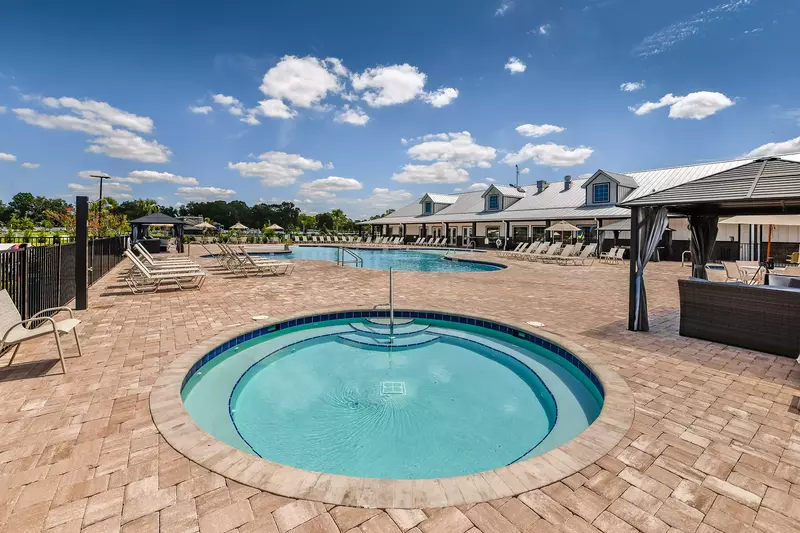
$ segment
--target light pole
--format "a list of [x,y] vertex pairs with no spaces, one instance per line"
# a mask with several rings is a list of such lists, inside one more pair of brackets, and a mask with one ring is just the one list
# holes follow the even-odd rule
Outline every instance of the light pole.
[[102,213],[103,184],[104,180],[110,179],[110,176],[102,175],[91,175],[88,177],[99,179],[100,185],[99,189],[98,212],[98,232],[101,231]]

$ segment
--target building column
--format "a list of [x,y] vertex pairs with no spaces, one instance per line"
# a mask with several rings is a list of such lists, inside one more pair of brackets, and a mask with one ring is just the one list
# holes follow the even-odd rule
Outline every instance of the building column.
[[426,224],[423,223],[420,228],[421,237],[427,238],[427,228]]
[[477,223],[473,221],[472,226],[472,239],[475,243],[475,247],[476,249],[478,244],[477,237]]
[[[510,231],[510,221],[506,221],[505,224],[505,235],[504,246],[504,250],[507,249],[509,240],[511,238]],[[513,246],[513,241],[512,244]]]
[[445,241],[449,246],[450,241],[449,230],[449,223],[445,222],[444,225],[444,236],[446,237],[446,241]]

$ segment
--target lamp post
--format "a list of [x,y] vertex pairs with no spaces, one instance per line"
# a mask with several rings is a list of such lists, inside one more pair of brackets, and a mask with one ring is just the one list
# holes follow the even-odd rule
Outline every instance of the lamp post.
[[98,232],[101,230],[102,214],[103,183],[104,180],[110,179],[110,176],[102,175],[91,175],[88,177],[99,179],[100,185],[99,189],[98,212]]

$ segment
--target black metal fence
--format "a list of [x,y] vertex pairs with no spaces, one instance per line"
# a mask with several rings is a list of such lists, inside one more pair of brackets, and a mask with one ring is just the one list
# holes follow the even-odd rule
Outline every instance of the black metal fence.
[[[6,289],[24,318],[28,318],[43,309],[64,305],[75,297],[76,290],[75,275],[75,261],[76,247],[75,243],[61,245],[29,247],[14,251],[0,252],[0,289]],[[89,266],[88,281],[90,285],[98,280],[122,260],[128,237],[110,237],[90,240],[88,244]]]
[[13,234],[7,233],[5,234],[0,234],[0,243],[15,243],[19,244],[26,243],[36,246],[55,245],[69,243],[75,241],[72,235],[54,235],[50,234],[42,235],[33,234],[29,235],[19,234]]

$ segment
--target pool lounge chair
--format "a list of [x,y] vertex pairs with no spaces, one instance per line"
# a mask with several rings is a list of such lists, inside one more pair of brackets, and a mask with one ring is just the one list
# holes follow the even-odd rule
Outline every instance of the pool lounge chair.
[[143,262],[154,268],[164,268],[174,266],[199,266],[198,264],[187,257],[177,257],[169,259],[156,259],[139,243],[135,243],[132,248],[138,255],[142,258]]
[[617,252],[618,248],[619,247],[613,247],[607,252],[602,252],[600,255],[599,262],[601,263],[608,262],[613,258],[614,258]]
[[291,262],[285,262],[270,260],[257,259],[250,256],[244,247],[240,247],[243,256],[250,264],[250,265],[264,274],[269,273],[274,275],[285,274],[291,274],[295,265]]
[[594,260],[594,254],[597,247],[597,243],[591,243],[581,251],[579,255],[576,255],[573,249],[573,253],[571,257],[563,258],[558,258],[557,263],[561,265],[577,265],[586,266],[586,262],[589,261],[589,265],[593,264]]
[[552,256],[557,253],[560,248],[562,243],[558,242],[550,245],[547,250],[542,254],[531,255],[525,258],[530,261],[540,261],[544,259]]
[[510,251],[508,250],[502,250],[498,251],[498,257],[508,257],[513,254],[523,253],[533,244],[527,243],[520,243],[515,249]]
[[548,249],[550,245],[550,241],[541,242],[537,241],[527,248],[527,250],[523,252],[514,253],[507,256],[509,259],[520,260],[527,259],[530,255],[543,254]]
[[197,289],[201,288],[206,278],[206,272],[200,270],[186,271],[168,271],[154,272],[147,269],[134,254],[126,250],[122,253],[132,261],[133,267],[126,276],[125,280],[131,290],[134,294],[138,294],[148,292],[156,292],[164,282],[171,282],[176,284],[180,290],[193,289]]
[[[26,341],[52,334],[55,338],[57,351],[60,361],[63,373],[66,374],[66,367],[61,344],[60,336],[70,332],[74,334],[77,347],[78,355],[82,357],[82,351],[76,327],[80,324],[80,320],[74,318],[73,311],[66,307],[58,307],[45,309],[37,313],[27,320],[23,320],[13,301],[7,291],[4,289],[0,291],[0,358],[9,353],[6,349],[13,346],[13,350],[10,350],[11,355],[7,367],[12,364],[21,344]],[[57,321],[47,314],[66,310],[69,314],[69,318]]]
[[574,249],[574,245],[567,245],[560,249],[560,253],[555,253],[549,256],[542,257],[541,260],[544,263],[555,263],[560,259],[564,259],[569,258],[572,254]]

